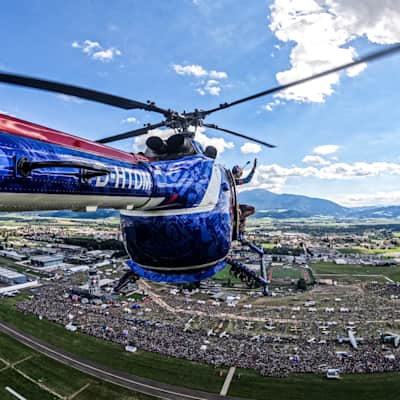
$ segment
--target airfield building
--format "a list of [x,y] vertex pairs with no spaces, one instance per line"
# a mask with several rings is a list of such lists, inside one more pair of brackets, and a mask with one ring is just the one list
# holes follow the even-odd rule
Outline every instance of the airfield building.
[[59,265],[59,264],[63,263],[64,257],[63,255],[54,255],[50,256],[49,255],[45,256],[37,256],[31,257],[31,264],[36,267],[41,268],[42,268]]
[[26,276],[20,273],[1,267],[0,268],[0,282],[4,283],[8,285],[12,285],[25,283],[28,281],[27,280]]

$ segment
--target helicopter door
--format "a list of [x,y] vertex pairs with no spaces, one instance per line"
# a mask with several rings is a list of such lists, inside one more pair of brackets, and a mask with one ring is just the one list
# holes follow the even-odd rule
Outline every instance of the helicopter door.
[[239,205],[237,198],[236,184],[232,173],[231,170],[226,169],[226,172],[231,184],[230,185],[231,195],[232,193],[231,200],[231,208],[233,216],[233,221],[232,240],[237,240],[239,231],[240,212]]

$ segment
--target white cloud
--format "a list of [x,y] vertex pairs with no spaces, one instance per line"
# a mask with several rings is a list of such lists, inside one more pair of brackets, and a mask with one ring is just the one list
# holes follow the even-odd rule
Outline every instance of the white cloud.
[[198,65],[188,65],[184,66],[177,64],[173,64],[173,68],[176,73],[180,75],[185,75],[199,77],[207,76],[209,74],[208,73],[202,66]]
[[[400,18],[400,0],[365,0],[361,1],[349,0],[276,0],[271,7],[271,22],[269,26],[279,40],[283,42],[294,43],[290,56],[291,68],[276,75],[277,80],[283,84],[320,72],[338,65],[349,63],[356,58],[358,52],[349,44],[356,38],[365,37],[372,42],[382,44],[396,43],[400,41],[400,27],[397,22]],[[338,73],[314,81],[291,88],[276,96],[287,99],[306,102],[322,102],[334,92],[334,85],[339,84],[340,76]],[[358,75],[367,65],[362,64],[344,72],[350,77]]]
[[199,94],[203,96],[207,94],[213,95],[215,96],[219,96],[221,89],[221,88],[222,87],[218,86],[218,82],[213,80],[208,80],[202,87],[196,88],[196,90]]
[[345,194],[340,196],[338,201],[342,204],[348,206],[371,206],[399,205],[400,203],[400,191],[392,191],[390,192],[378,192],[370,194],[363,193]]
[[272,112],[274,108],[285,103],[278,99],[274,99],[274,100],[261,107],[263,110],[267,111]]
[[137,123],[139,122],[138,119],[132,116],[133,117],[128,117],[122,120],[121,123],[126,124],[126,123],[131,124]]
[[340,147],[341,146],[335,145],[320,145],[322,146],[318,146],[313,149],[313,152],[317,154],[324,155],[335,153],[337,152]]
[[210,70],[212,71],[209,71],[209,76],[210,78],[219,79],[227,79],[228,77],[227,73],[222,71],[220,72],[214,70]]
[[330,161],[326,160],[323,158],[319,156],[307,155],[302,160],[302,162],[309,164],[316,165],[329,165],[330,163]]
[[74,48],[81,49],[83,53],[84,53],[93,59],[98,60],[104,62],[108,62],[113,60],[117,56],[119,56],[123,53],[118,49],[114,47],[105,48],[98,42],[93,41],[89,40],[86,40],[81,43],[77,41],[72,42],[71,46]]
[[261,150],[261,146],[255,143],[254,143],[247,142],[243,144],[240,149],[243,154],[256,154],[260,152]]
[[96,60],[101,60],[99,61],[107,62],[113,60],[115,56],[118,56],[122,54],[121,51],[115,48],[108,48],[108,49],[95,52],[92,54],[92,58]]
[[323,180],[347,180],[364,179],[368,177],[385,176],[400,176],[400,164],[396,163],[378,162],[367,163],[365,162],[356,162],[351,164],[347,163],[336,163],[322,166],[292,167],[284,167],[277,164],[265,165],[260,165],[257,169],[256,173],[250,185],[246,186],[245,190],[247,190],[259,187],[274,191],[281,191],[288,179],[295,178],[305,178],[310,177]]
[[213,79],[214,80],[208,80],[202,88],[199,88],[198,92],[202,95],[203,95],[207,93],[211,95],[218,96],[219,96],[221,89],[221,88],[218,81]]
[[78,48],[82,49],[83,52],[87,54],[91,54],[93,52],[97,49],[101,49],[102,47],[100,44],[100,43],[89,40],[86,40],[80,44],[79,42],[75,41],[72,43],[72,47],[74,48]]
[[66,102],[74,103],[79,104],[83,103],[83,100],[77,97],[63,94],[57,94],[56,96],[57,98]]
[[205,91],[211,95],[215,96],[219,96],[221,89],[220,87],[216,86],[207,86],[203,89],[205,89]]
[[216,147],[218,154],[222,154],[225,150],[234,148],[234,146],[233,142],[227,141],[223,138],[215,138],[217,137],[211,138],[209,137],[204,133],[205,129],[201,127],[202,128],[198,128],[196,135],[196,140],[205,148],[210,145]]
[[203,96],[209,94],[215,96],[219,96],[221,90],[221,86],[220,81],[228,78],[228,74],[226,72],[213,70],[208,71],[200,65],[193,64],[184,66],[179,64],[174,64],[172,67],[175,72],[179,75],[190,76],[197,78],[210,78],[196,82],[197,87],[196,90],[199,94]]
[[374,162],[370,163],[362,162],[356,162],[352,164],[342,163],[336,163],[320,169],[316,176],[322,179],[351,179],[361,177],[388,175],[400,175],[400,164],[383,162]]
[[[204,132],[207,130],[203,127],[197,128],[195,139],[205,148],[210,145],[214,146],[217,150],[218,154],[222,154],[225,150],[234,148],[233,142],[229,142],[222,138],[209,138]],[[174,129],[156,129],[147,133],[147,134],[136,137],[133,147],[134,152],[144,151],[145,147],[146,140],[151,136],[158,136],[165,140],[171,136],[176,133]]]
[[177,64],[173,64],[173,68],[176,73],[180,75],[186,75],[198,77],[208,77],[211,79],[216,79],[220,80],[229,78],[227,72],[221,71],[211,70],[209,71],[200,65],[193,65],[195,64],[185,66]]

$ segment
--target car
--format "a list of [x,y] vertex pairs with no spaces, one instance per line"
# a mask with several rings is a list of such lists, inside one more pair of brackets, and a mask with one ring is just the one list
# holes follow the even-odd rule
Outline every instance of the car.
[[328,379],[340,379],[340,370],[338,369],[329,368],[328,370],[327,368],[326,377]]

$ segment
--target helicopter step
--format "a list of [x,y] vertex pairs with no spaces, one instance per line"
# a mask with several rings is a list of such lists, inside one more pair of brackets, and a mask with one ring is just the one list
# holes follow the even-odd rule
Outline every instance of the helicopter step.
[[[239,241],[240,241],[242,245],[248,246],[251,251],[255,252],[259,255],[260,259],[260,274],[262,278],[263,279],[268,282],[267,278],[266,269],[263,256],[264,256],[264,250],[253,243],[247,240],[244,235],[239,235]],[[269,294],[269,288],[268,286],[264,286],[263,293],[266,296],[270,295]]]
[[257,283],[263,287],[263,292],[264,296],[269,296],[269,282],[264,277],[260,276],[255,272],[251,270],[242,263],[234,260],[230,257],[226,259],[227,263],[231,265],[231,270],[234,275],[239,277],[243,281],[249,285],[253,283]]

